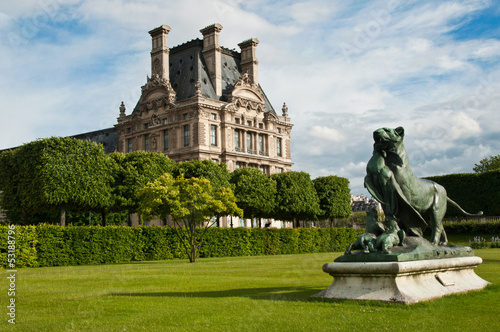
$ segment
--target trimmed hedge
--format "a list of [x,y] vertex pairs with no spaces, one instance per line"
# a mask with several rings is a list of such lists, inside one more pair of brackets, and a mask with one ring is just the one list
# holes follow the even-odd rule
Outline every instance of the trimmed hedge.
[[[71,226],[63,227],[56,225],[43,224],[35,226],[16,226],[16,267],[32,267],[105,264],[138,261],[161,260],[180,258],[185,259],[187,255],[174,230],[166,227],[88,226]],[[264,229],[226,228],[211,228],[206,233],[199,257],[223,257],[310,253],[342,251],[365,230],[341,228]],[[7,267],[7,226],[0,226],[0,257],[3,267]]]
[[[450,174],[450,175],[430,177],[426,178],[444,186],[448,194],[448,197],[459,204],[464,210],[470,213],[476,213],[483,210],[485,216],[496,216],[500,215],[500,192],[498,189],[500,186],[500,171],[489,171],[481,173]],[[449,217],[464,216],[455,208],[448,203],[448,209],[445,217]]]
[[455,221],[451,222],[443,222],[443,225],[447,234],[458,234],[481,235],[487,234],[496,235],[500,235],[500,221],[476,222],[478,221]]

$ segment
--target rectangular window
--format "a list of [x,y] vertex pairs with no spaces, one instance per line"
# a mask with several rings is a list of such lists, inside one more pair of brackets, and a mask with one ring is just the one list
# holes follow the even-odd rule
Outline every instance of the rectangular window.
[[164,150],[169,150],[169,132],[168,130],[164,130],[163,132],[164,146]]
[[149,134],[146,134],[145,137],[145,151],[149,151]]
[[149,128],[149,124],[148,123],[144,123],[143,126],[144,129],[148,129]]
[[183,118],[184,120],[188,120],[189,118],[187,113],[185,113],[184,115],[183,113]]
[[128,147],[128,152],[132,152],[132,140],[130,137],[127,141]]
[[211,146],[217,146],[217,126],[215,125],[211,125],[210,132],[210,136]]
[[239,130],[235,130],[234,133],[235,145],[235,149],[236,151],[240,151],[241,147],[240,140],[240,132]]
[[163,123],[164,125],[168,124],[168,118],[164,118],[166,119],[163,119]]
[[241,168],[241,163],[240,162],[236,162],[235,168],[237,169]]
[[258,137],[258,144],[259,154],[262,155],[264,154],[264,138],[262,134],[259,134]]
[[278,168],[277,171],[279,173],[283,173],[283,168]]
[[131,132],[131,128],[127,128],[127,133],[130,134]]
[[184,145],[185,147],[189,146],[189,138],[190,134],[189,125],[184,125]]
[[277,156],[281,157],[282,155],[282,138],[279,138],[278,136],[277,141]]
[[252,137],[251,133],[247,133],[246,140],[247,140],[246,145],[248,146],[246,146],[248,153],[251,153],[252,147]]
[[236,124],[240,124],[240,119],[239,118],[235,118],[235,122]]
[[211,120],[216,120],[216,114],[212,113],[211,114]]

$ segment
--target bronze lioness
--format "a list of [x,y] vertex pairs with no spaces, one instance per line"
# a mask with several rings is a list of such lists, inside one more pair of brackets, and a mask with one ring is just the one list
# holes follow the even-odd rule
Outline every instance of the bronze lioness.
[[374,153],[367,166],[367,174],[365,178],[365,186],[375,199],[382,204],[388,226],[395,223],[409,235],[423,236],[423,230],[427,227],[431,227],[431,242],[435,245],[445,245],[448,241],[442,223],[447,207],[447,203],[454,205],[465,215],[474,216],[481,215],[482,211],[476,215],[472,215],[466,212],[456,203],[448,198],[444,187],[432,181],[417,178],[412,172],[407,154],[403,143],[404,133],[404,127],[393,128],[380,128],[373,133],[374,141]]

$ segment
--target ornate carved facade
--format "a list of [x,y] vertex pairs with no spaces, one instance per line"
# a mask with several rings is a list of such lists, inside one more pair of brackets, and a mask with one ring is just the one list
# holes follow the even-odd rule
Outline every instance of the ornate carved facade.
[[281,116],[277,114],[258,82],[256,51],[258,39],[249,39],[239,44],[241,53],[219,46],[219,34],[222,28],[221,24],[214,24],[201,30],[204,40],[196,39],[176,47],[169,49],[167,43],[170,27],[164,25],[149,32],[152,38],[151,65],[151,77],[147,77],[146,83],[141,89],[142,94],[131,114],[126,115],[125,105],[120,105],[120,115],[115,126],[118,136],[118,151],[125,152],[140,150],[154,151],[166,154],[175,161],[210,159],[227,165],[230,171],[243,167],[256,167],[269,174],[291,170],[290,134],[292,127],[288,113],[288,108],[284,103]]

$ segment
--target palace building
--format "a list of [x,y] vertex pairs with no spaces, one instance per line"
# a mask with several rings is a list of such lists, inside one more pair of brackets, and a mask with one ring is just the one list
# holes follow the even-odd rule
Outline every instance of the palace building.
[[[225,163],[231,172],[240,167],[254,167],[269,175],[276,173],[291,171],[290,133],[293,126],[288,115],[288,108],[284,102],[279,116],[259,84],[256,51],[259,40],[254,38],[239,43],[240,52],[221,47],[218,39],[223,26],[214,24],[200,30],[204,39],[195,39],[175,47],[168,48],[169,26],[163,25],[148,32],[152,38],[151,60],[151,74],[141,88],[141,96],[130,114],[126,114],[126,105],[122,102],[119,108],[119,116],[114,127],[72,136],[79,139],[88,140],[103,144],[105,153],[117,151],[125,153],[140,150],[162,153],[177,162],[191,160],[212,160],[218,163]],[[256,227],[256,221],[225,218],[220,227]],[[273,227],[287,227],[289,223],[265,220]],[[132,224],[139,224],[135,214],[132,218]],[[6,217],[0,209],[0,221]],[[161,220],[152,224],[162,224]]]
[[219,36],[223,26],[214,24],[200,30],[203,37],[172,48],[168,47],[169,26],[165,25],[149,31],[152,39],[151,62],[151,76],[141,88],[141,97],[130,114],[126,115],[126,106],[122,103],[116,127],[117,139],[117,151],[126,152],[141,150],[163,153],[175,161],[196,160],[212,160],[219,163],[225,163],[230,171],[243,167],[256,167],[267,175],[291,170],[290,134],[292,127],[285,103],[279,116],[259,84],[256,51],[259,41],[254,38],[239,43],[241,53],[219,46]]

